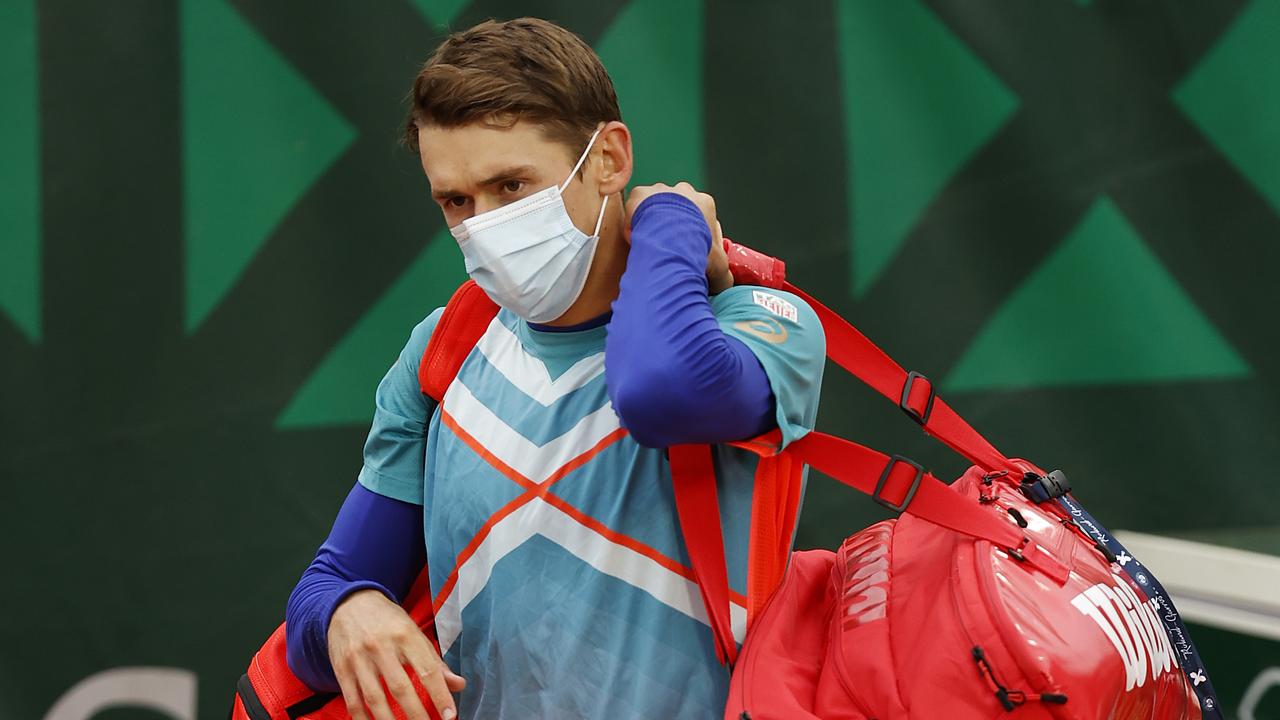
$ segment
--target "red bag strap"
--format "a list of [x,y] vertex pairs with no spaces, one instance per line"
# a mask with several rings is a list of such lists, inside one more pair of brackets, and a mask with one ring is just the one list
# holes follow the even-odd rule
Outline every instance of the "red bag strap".
[[[846,439],[814,431],[791,444],[784,452],[898,512],[905,512],[976,539],[987,540],[1063,584],[1070,570],[1027,536],[1017,525],[966,501],[916,462],[897,455],[889,456]],[[785,280],[785,265],[779,260],[724,239],[735,282],[782,289],[801,297],[816,311],[826,333],[828,357],[891,401],[930,434],[988,472],[1007,471],[1019,475],[1023,472],[937,396],[932,383],[920,373],[906,371],[851,324],[816,299]],[[720,661],[732,663],[737,651],[729,616],[729,590],[711,450],[709,445],[685,445],[668,448],[679,521],[711,625]],[[734,445],[767,457],[780,453],[781,432],[777,430]]]
[[722,536],[716,484],[710,445],[686,444],[669,447],[668,452],[679,520],[696,581],[699,587],[712,629],[719,661],[730,665],[736,661],[737,647],[732,632],[729,612],[730,600],[724,544]]
[[818,314],[827,337],[827,353],[832,360],[886,398],[896,403],[905,414],[922,427],[924,431],[988,472],[1003,470],[1020,475],[1022,471],[988,441],[937,395],[933,383],[919,372],[908,372],[846,320],[806,292],[788,282],[783,282],[782,288],[804,299]]
[[726,238],[725,246],[736,283],[761,285],[790,292],[804,299],[818,315],[827,337],[827,355],[836,363],[895,404],[928,434],[936,438],[975,464],[990,472],[1002,470],[1021,475],[1022,471],[1000,452],[937,395],[932,382],[919,372],[908,372],[846,320],[812,296],[786,280],[784,262],[730,241]]
[[474,281],[468,280],[456,290],[446,305],[445,309],[433,332],[426,348],[419,367],[419,381],[423,393],[437,402],[441,402],[446,391],[457,375],[463,363],[498,312],[498,307]]
[[895,511],[909,514],[976,539],[987,540],[1043,572],[1061,585],[1068,579],[1069,569],[1045,550],[1033,542],[1012,519],[992,512],[963,498],[947,484],[938,479],[915,462],[898,455],[889,456],[846,439],[815,431],[790,444],[786,451],[804,463],[837,480],[872,497],[877,502]]
[[[468,280],[459,287],[450,298],[432,334],[421,360],[418,374],[420,386],[424,394],[440,402],[466,359],[498,311],[498,306],[472,281]],[[438,643],[432,629],[434,624],[428,570],[425,566],[415,581],[403,604],[416,624],[426,632],[438,651]]]
[[[975,539],[987,540],[1061,584],[1067,581],[1070,569],[1037,544],[1011,520],[966,500],[914,461],[897,455],[889,456],[846,439],[814,431],[780,451],[781,431],[775,430],[751,441],[733,444],[766,457],[782,452],[865,494],[894,511],[909,514]],[[681,528],[716,642],[717,657],[732,664],[736,655],[736,642],[732,634],[729,611],[729,587],[710,445],[682,445],[669,448],[674,492]]]
[[402,603],[403,607],[417,626],[425,632],[438,654],[440,651],[438,638],[434,629],[435,622],[429,576],[429,565],[424,565]]

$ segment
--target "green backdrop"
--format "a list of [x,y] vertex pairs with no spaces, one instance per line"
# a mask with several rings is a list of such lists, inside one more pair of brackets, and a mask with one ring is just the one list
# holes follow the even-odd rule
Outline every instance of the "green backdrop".
[[[417,67],[446,31],[490,17],[538,15],[569,26],[596,47],[613,76],[637,146],[637,182],[688,180],[715,195],[727,234],[787,259],[792,278],[837,308],[903,363],[934,378],[952,403],[1005,451],[1069,473],[1081,498],[1110,525],[1280,553],[1280,512],[1272,463],[1280,448],[1280,113],[1280,0],[999,0],[800,0],[790,3],[731,0],[385,0],[130,0],[119,2],[0,0],[0,544],[7,562],[0,592],[0,719],[78,720],[226,715],[232,687],[255,647],[281,619],[286,598],[355,479],[375,385],[418,319],[442,302],[464,274],[414,157],[396,147],[404,97]],[[906,453],[949,478],[965,467],[869,391],[832,371],[818,424],[885,450]],[[1280,644],[1209,629],[1197,633],[1223,699],[1232,704],[1265,665],[1280,665]],[[815,478],[803,516],[801,546],[829,545],[881,515],[869,500]]]

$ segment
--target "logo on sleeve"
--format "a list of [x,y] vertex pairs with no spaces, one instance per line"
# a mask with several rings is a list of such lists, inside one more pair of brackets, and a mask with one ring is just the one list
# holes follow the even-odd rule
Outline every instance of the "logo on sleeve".
[[737,330],[751,335],[771,344],[780,344],[786,341],[788,337],[788,331],[778,321],[770,318],[738,322],[733,325]]
[[752,293],[754,302],[771,313],[794,323],[798,323],[798,311],[795,305],[788,301],[771,293],[753,289]]

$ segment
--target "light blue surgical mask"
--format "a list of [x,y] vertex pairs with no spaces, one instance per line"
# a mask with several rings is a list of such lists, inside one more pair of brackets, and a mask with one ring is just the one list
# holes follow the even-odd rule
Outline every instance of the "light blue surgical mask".
[[584,162],[601,129],[597,129],[566,180],[515,202],[466,219],[450,229],[463,253],[466,271],[494,302],[530,322],[547,323],[561,317],[581,294],[596,250],[608,197],[604,196],[593,234],[587,237],[573,222],[564,204],[562,193]]

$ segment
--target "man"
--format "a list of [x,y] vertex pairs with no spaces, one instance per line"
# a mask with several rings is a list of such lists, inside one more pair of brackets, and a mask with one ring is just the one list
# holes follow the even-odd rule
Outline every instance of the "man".
[[[414,82],[406,140],[418,152],[433,195],[461,248],[469,275],[502,307],[438,406],[420,392],[417,366],[442,311],[420,322],[379,387],[362,470],[326,541],[290,597],[287,610],[289,666],[316,690],[342,691],[354,718],[392,718],[381,683],[414,720],[427,717],[404,667],[416,672],[444,718],[540,718],[719,717],[725,702],[729,673],[720,665],[678,526],[665,448],[680,443],[714,443],[730,585],[742,598],[755,456],[724,444],[779,427],[787,443],[812,429],[826,352],[816,315],[794,295],[732,285],[712,198],[684,183],[636,188],[622,201],[633,168],[630,132],[621,119],[611,80],[593,51],[575,35],[550,23],[528,18],[480,25],[446,39]],[[428,557],[442,659],[398,604]],[[739,601],[734,629],[740,643],[745,622]]]

